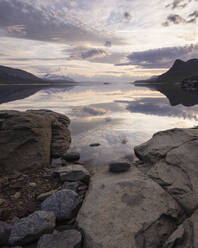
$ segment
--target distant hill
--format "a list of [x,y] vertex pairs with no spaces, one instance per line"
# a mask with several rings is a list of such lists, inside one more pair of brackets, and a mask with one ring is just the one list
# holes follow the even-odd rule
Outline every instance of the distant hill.
[[50,74],[46,74],[43,76],[42,77],[43,80],[56,81],[56,82],[59,81],[65,81],[76,82],[71,78],[69,77],[64,75]]
[[150,83],[154,84],[163,83],[182,83],[183,80],[193,77],[198,76],[198,59],[192,59],[185,62],[181,60],[177,59],[174,63],[172,67],[165,73],[153,79],[144,80],[140,81],[136,81],[135,84],[146,84]]
[[30,73],[23,70],[11,68],[10,67],[0,66],[0,83],[3,84],[32,84],[41,83],[45,83],[45,81],[41,79]]
[[4,66],[0,66],[0,85],[13,85],[11,84],[20,85],[20,84],[24,85],[28,84],[33,85],[46,85],[51,84],[55,85],[62,84],[69,84],[69,83],[73,85],[75,83],[74,80],[73,80],[69,78],[64,78],[64,80],[60,80],[56,78],[53,78],[52,80],[49,78],[43,79],[36,76],[30,73],[23,70],[17,69],[12,68]]

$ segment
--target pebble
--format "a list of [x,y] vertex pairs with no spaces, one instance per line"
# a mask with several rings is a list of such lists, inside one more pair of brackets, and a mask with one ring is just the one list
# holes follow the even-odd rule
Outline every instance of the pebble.
[[37,184],[33,182],[28,184],[30,185],[28,186],[32,187],[36,187],[37,185]]
[[21,192],[16,192],[13,197],[16,199],[19,199],[21,196]]
[[5,202],[5,200],[4,199],[0,199],[0,206],[2,206]]

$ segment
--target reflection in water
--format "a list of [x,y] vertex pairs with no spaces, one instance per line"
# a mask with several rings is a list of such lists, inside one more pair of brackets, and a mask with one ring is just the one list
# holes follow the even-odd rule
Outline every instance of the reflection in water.
[[148,87],[154,90],[156,90],[160,92],[168,98],[171,105],[174,106],[181,104],[185,106],[193,106],[197,104],[198,104],[198,90],[194,89],[195,90],[185,89],[182,88],[178,85],[174,84],[170,85],[170,84],[167,85],[161,84],[157,85],[148,86]]
[[[134,146],[143,142],[150,138],[153,134],[158,131],[176,127],[191,127],[197,125],[198,106],[196,106],[197,102],[197,96],[190,93],[173,87],[167,89],[158,86],[158,89],[141,87],[136,87],[130,84],[113,84],[109,85],[88,83],[69,88],[65,87],[57,87],[39,88],[35,89],[29,88],[29,94],[27,89],[21,88],[22,89],[11,93],[12,97],[7,99],[12,102],[5,103],[0,105],[0,109],[12,109],[21,110],[46,108],[68,115],[71,120],[72,144],[71,149],[80,152],[82,161],[89,161],[98,165],[103,164],[109,161],[119,159],[127,156],[128,157],[132,154]],[[100,147],[89,147],[90,143],[101,143]],[[1,95],[6,95],[6,89],[5,89]],[[4,97],[5,102],[7,97]],[[165,95],[170,99],[168,100]]]
[[183,117],[184,119],[188,118],[189,119],[193,119],[197,121],[197,108],[193,108],[191,109],[185,108],[181,105],[176,107],[172,107],[169,103],[167,99],[157,98],[141,98],[141,99],[134,101],[126,101],[124,102],[128,104],[127,109],[128,110],[133,113],[142,113],[148,115],[167,116],[171,117],[172,116],[179,117]]
[[[16,85],[4,86],[0,85],[0,104],[23,99],[35,94],[36,93],[41,90],[46,90],[47,93],[47,89],[53,89],[53,87],[52,86],[48,86],[40,85],[41,86],[35,85]],[[67,86],[69,87],[63,86],[59,86],[59,88],[64,89],[66,88],[67,90],[71,89],[72,86]]]

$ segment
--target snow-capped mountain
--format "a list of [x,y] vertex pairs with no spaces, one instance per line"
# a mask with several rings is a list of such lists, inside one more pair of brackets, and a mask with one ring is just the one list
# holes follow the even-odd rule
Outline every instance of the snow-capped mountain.
[[67,81],[74,82],[74,81],[73,79],[69,77],[64,75],[52,74],[46,74],[42,76],[42,79],[52,81]]

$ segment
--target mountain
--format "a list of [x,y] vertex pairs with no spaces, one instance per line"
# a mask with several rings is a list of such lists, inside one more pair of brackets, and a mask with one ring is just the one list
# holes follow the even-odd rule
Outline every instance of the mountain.
[[23,70],[11,68],[10,67],[0,66],[0,84],[28,84],[45,83],[45,81],[41,79],[30,73]]
[[73,79],[69,77],[64,75],[50,74],[45,74],[42,78],[42,79],[52,81],[57,81],[55,82],[60,81],[65,81],[74,82],[74,81]]
[[171,68],[165,73],[160,76],[159,76],[157,80],[160,81],[164,82],[167,81],[167,82],[178,81],[180,82],[186,79],[187,78],[198,75],[198,59],[192,59],[185,62],[181,60],[176,60]]
[[146,84],[153,83],[151,84],[166,83],[182,83],[184,79],[185,80],[192,77],[198,76],[198,59],[192,59],[185,62],[179,59],[177,59],[174,63],[172,67],[165,73],[161,75],[154,79],[153,78],[148,80],[138,81],[135,82],[135,84]]
[[48,74],[47,73],[43,79],[36,76],[30,73],[23,70],[17,69],[12,68],[4,66],[0,66],[0,85],[64,85],[64,84],[68,86],[69,85],[73,86],[73,85],[77,83],[72,79],[68,77],[64,76],[54,75]]

